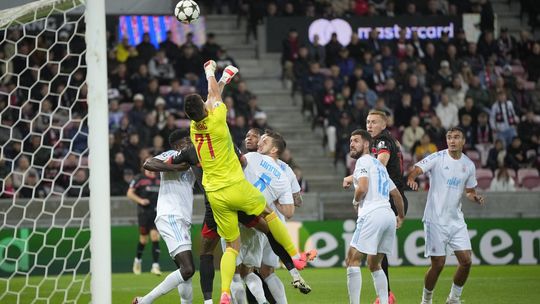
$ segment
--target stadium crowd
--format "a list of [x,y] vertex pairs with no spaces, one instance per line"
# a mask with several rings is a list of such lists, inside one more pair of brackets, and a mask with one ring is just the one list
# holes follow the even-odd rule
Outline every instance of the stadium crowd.
[[[349,135],[356,128],[365,128],[366,116],[371,109],[385,111],[389,117],[387,129],[401,142],[405,168],[429,154],[445,147],[445,130],[459,125],[467,134],[466,154],[480,167],[487,168],[498,175],[500,169],[517,179],[516,171],[539,166],[540,106],[540,93],[538,86],[540,75],[540,42],[533,40],[529,32],[522,31],[518,40],[510,34],[507,28],[502,28],[497,38],[493,31],[493,13],[489,1],[429,1],[381,1],[386,5],[377,8],[377,1],[350,1],[351,9],[340,11],[345,15],[379,15],[394,16],[390,12],[412,15],[437,15],[471,11],[482,13],[481,35],[476,43],[467,41],[463,29],[458,30],[454,38],[444,33],[440,40],[420,40],[416,32],[411,32],[410,38],[403,29],[398,39],[391,41],[379,40],[377,31],[373,30],[368,40],[360,40],[357,33],[353,33],[349,45],[341,45],[334,33],[327,45],[320,45],[316,34],[308,44],[302,44],[295,29],[291,29],[283,41],[282,53],[283,77],[286,84],[291,84],[293,97],[300,93],[302,100],[302,113],[311,120],[313,129],[320,126],[324,131],[324,144],[336,162],[343,162],[348,165]],[[323,16],[335,16],[335,6],[333,1],[323,12]],[[360,10],[366,2],[367,10]]]
[[[83,36],[74,33],[60,32],[60,40],[65,43],[52,45],[55,37],[26,38],[19,40],[22,33],[16,30],[7,33],[9,38],[0,46],[0,97],[2,156],[0,160],[0,177],[3,181],[3,198],[13,197],[15,193],[22,198],[43,198],[49,194],[58,195],[65,193],[71,197],[88,196],[88,166],[86,85],[84,81],[85,69],[77,68],[79,58],[85,48]],[[213,34],[209,32],[205,44],[199,47],[192,42],[193,35],[188,34],[186,43],[177,46],[170,35],[156,49],[149,39],[149,35],[145,33],[140,44],[131,47],[126,39],[119,42],[111,36],[108,45],[108,82],[110,169],[111,195],[122,196],[126,194],[130,182],[141,170],[141,166],[145,159],[169,149],[168,137],[170,133],[178,128],[190,126],[183,110],[183,99],[186,94],[196,92],[206,94],[206,83],[202,67],[205,60],[214,59],[220,71],[229,64],[236,65],[233,58],[217,43]],[[241,147],[245,135],[250,127],[268,128],[267,117],[257,104],[257,96],[249,91],[245,81],[238,76],[226,88],[224,103],[229,107],[228,121],[235,144]],[[37,44],[43,50],[52,46],[47,59],[46,53],[35,48]]]

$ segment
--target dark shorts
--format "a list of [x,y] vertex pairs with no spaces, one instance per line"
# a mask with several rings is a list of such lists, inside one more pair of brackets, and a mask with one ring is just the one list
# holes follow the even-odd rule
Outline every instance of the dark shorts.
[[145,209],[139,208],[138,213],[138,217],[139,233],[142,235],[147,235],[150,231],[151,230],[157,230],[156,227],[155,223],[156,213],[155,208],[149,209]]
[[[201,234],[204,238],[211,239],[219,238],[219,234],[217,232],[217,224],[215,221],[212,210],[210,204],[205,195],[205,214],[202,227]],[[246,227],[251,228],[255,226],[259,222],[259,217],[254,215],[247,215],[246,213],[239,211],[238,214],[238,221]]]
[[[408,206],[408,201],[406,196],[405,196],[403,188],[398,188],[399,192],[400,192],[403,199],[404,209],[405,216],[407,214]],[[391,208],[397,217],[397,210],[393,201],[392,196],[390,196],[390,200]]]

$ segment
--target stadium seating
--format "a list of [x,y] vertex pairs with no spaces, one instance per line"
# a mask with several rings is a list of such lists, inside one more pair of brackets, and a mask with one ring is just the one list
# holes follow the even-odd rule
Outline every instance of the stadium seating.
[[487,169],[477,169],[476,174],[476,176],[478,184],[478,188],[485,190],[489,189],[491,182],[493,178],[493,173],[491,170]]

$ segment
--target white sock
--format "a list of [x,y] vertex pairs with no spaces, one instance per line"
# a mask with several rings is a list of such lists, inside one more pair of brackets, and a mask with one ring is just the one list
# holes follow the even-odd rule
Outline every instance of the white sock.
[[301,278],[299,271],[295,268],[292,269],[288,271],[293,279],[293,281],[295,281]]
[[210,298],[209,300],[205,300],[203,304],[213,304],[213,302]]
[[360,267],[347,267],[347,285],[349,297],[349,304],[360,304],[360,296],[362,284],[362,279],[360,269]]
[[240,274],[236,274],[233,276],[233,280],[231,284],[231,295],[234,302],[235,303],[239,304],[243,304],[247,303],[245,290],[243,282],[240,276]]
[[184,304],[192,304],[193,300],[193,293],[192,280],[191,278],[187,281],[183,282],[178,285],[178,291],[181,298],[181,303]]
[[453,283],[451,289],[449,297],[452,298],[460,298],[462,293],[463,286],[457,286],[457,285]]
[[431,291],[427,290],[424,286],[423,290],[422,301],[430,302],[432,301],[433,291]]
[[152,268],[159,267],[159,264],[157,263],[153,263],[152,266]]
[[271,275],[266,278],[265,279],[266,285],[267,283],[269,289],[277,304],[286,304],[287,300],[284,286],[280,279],[279,279],[275,273],[272,273]]
[[378,295],[380,302],[380,304],[388,304],[388,284],[386,276],[383,270],[381,269],[379,270],[371,273],[375,287],[377,295]]
[[246,285],[256,299],[259,304],[265,303],[266,299],[264,295],[264,291],[262,281],[259,276],[258,276],[254,273],[248,273],[244,279],[244,281]]
[[184,282],[184,279],[183,279],[179,269],[170,274],[157,286],[149,293],[143,297],[140,304],[149,304],[159,297],[166,294],[176,287],[180,284]]

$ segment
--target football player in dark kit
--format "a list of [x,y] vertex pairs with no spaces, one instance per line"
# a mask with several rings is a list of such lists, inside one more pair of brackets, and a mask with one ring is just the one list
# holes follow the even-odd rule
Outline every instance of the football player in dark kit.
[[[400,143],[386,130],[387,115],[381,111],[373,110],[368,113],[366,124],[366,129],[373,139],[371,149],[371,154],[379,160],[386,167],[390,177],[401,194],[403,201],[405,214],[407,213],[408,203],[406,196],[404,194],[404,190],[406,185],[403,176],[403,163]],[[395,303],[395,295],[391,292],[390,287],[388,269],[388,258],[385,256],[381,264],[382,268],[386,275],[388,281],[389,297],[389,304]],[[349,176],[344,179],[344,185],[352,185],[352,176]],[[397,216],[397,211],[393,199],[390,198],[391,208]],[[379,303],[378,297],[374,303]]]
[[153,262],[151,272],[156,275],[161,275],[159,263],[160,248],[159,247],[159,235],[154,221],[156,217],[156,209],[160,183],[159,177],[153,172],[144,169],[144,173],[136,175],[130,184],[127,194],[128,198],[137,204],[137,209],[139,229],[139,239],[136,256],[133,265],[133,272],[137,275],[141,274],[142,255],[148,240],[148,234],[150,234],[150,238],[152,242],[152,252]]

